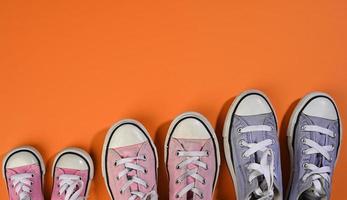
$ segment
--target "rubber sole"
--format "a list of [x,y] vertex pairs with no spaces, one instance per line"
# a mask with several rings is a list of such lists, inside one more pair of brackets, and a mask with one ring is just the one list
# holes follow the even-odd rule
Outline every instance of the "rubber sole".
[[114,131],[119,127],[125,124],[133,124],[142,129],[142,132],[145,133],[145,134],[148,139],[148,140],[154,151],[156,162],[156,176],[158,179],[158,169],[159,165],[158,160],[158,155],[157,150],[146,128],[139,122],[135,120],[131,119],[125,119],[118,122],[111,126],[111,127],[108,131],[104,141],[102,153],[102,159],[101,163],[102,167],[102,175],[104,179],[105,183],[107,187],[106,187],[111,198],[113,197],[110,190],[108,186],[108,183],[106,175],[106,165],[105,160],[106,162],[106,156],[107,146],[109,142],[110,141]]

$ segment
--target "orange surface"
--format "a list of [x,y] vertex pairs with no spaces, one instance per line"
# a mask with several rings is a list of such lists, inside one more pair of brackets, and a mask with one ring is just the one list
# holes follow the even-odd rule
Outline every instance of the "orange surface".
[[[289,162],[285,135],[287,123],[295,102],[306,93],[313,90],[320,90],[330,93],[336,100],[340,109],[343,121],[347,121],[347,1],[231,1],[227,0],[215,1],[80,1],[35,1],[1,0],[0,5],[0,156],[16,146],[30,144],[40,150],[48,166],[47,183],[45,188],[48,198],[51,187],[50,170],[55,154],[64,147],[75,146],[85,148],[93,156],[96,167],[96,176],[91,189],[90,199],[109,200],[100,171],[100,159],[103,140],[109,126],[117,120],[127,117],[138,119],[147,127],[157,146],[161,160],[159,193],[161,199],[167,199],[167,182],[163,164],[163,143],[169,122],[181,112],[192,110],[204,113],[216,128],[219,139],[226,110],[234,96],[246,89],[257,88],[264,91],[271,99],[279,116],[283,170],[285,185],[288,179]],[[333,183],[332,199],[345,199],[345,185],[347,174],[342,170],[347,168],[347,146],[343,144]],[[223,158],[220,177],[214,199],[235,199],[233,185]],[[7,192],[2,179],[0,184],[0,199],[7,199]]]

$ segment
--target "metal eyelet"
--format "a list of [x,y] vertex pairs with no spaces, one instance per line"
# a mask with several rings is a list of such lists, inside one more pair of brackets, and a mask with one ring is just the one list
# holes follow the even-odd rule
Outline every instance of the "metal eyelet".
[[206,183],[206,179],[203,179],[202,184],[205,185]]
[[144,173],[147,174],[148,172],[148,170],[146,169],[144,169]]
[[180,169],[179,165],[176,165],[176,169]]
[[241,133],[242,128],[238,128],[237,131],[239,133]]
[[240,140],[239,143],[240,146],[243,147],[244,147],[244,143],[243,145],[244,141],[245,140]]
[[178,180],[176,180],[175,183],[178,184],[181,182]]
[[306,140],[307,139],[303,138],[301,139],[302,143],[306,144]]
[[177,199],[180,198],[178,194],[175,195],[175,196]]
[[198,197],[201,199],[205,198],[204,197],[204,195],[202,193],[201,196]]
[[180,151],[178,149],[176,152],[176,156],[179,156]]
[[206,151],[207,156],[209,156],[209,151]]
[[305,169],[307,168],[308,164],[307,163],[303,163],[302,167]]
[[147,159],[146,155],[143,155],[143,156],[144,161],[148,160]]

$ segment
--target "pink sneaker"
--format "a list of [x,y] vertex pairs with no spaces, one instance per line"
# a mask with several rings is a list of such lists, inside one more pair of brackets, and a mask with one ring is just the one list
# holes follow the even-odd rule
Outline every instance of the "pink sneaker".
[[42,189],[43,189],[43,178],[45,173],[45,169],[43,160],[41,156],[37,150],[32,147],[24,146],[13,150],[6,155],[3,161],[3,175],[6,181],[10,200],[44,200]]
[[122,120],[111,127],[105,139],[102,155],[102,171],[108,191],[113,200],[154,200],[158,199],[157,190],[157,177],[158,161],[156,149],[146,129],[139,122],[132,120]]
[[77,148],[67,148],[62,151],[56,156],[54,161],[52,170],[53,184],[53,189],[51,199],[54,200],[83,200],[87,199],[90,184],[94,174],[94,168],[92,160],[88,153],[81,149]]
[[179,116],[171,123],[165,143],[165,161],[169,177],[169,200],[175,200],[179,199],[186,200],[195,200],[199,199],[211,200],[213,196],[213,192],[218,178],[220,162],[220,155],[218,142],[213,129],[207,119],[198,113],[184,113]]

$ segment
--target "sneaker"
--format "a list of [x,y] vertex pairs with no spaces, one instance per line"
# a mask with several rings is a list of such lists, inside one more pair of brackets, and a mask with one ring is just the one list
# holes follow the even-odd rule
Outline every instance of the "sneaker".
[[112,200],[154,200],[158,199],[157,190],[158,164],[158,160],[156,148],[147,131],[142,124],[134,120],[122,120],[111,127],[108,132],[104,143],[102,155],[102,172],[107,188]]
[[53,184],[53,189],[51,197],[52,200],[83,200],[87,199],[88,194],[90,185],[93,178],[94,173],[94,169],[93,162],[89,154],[83,150],[78,148],[67,148],[62,151],[56,156],[54,161],[52,170]]
[[292,200],[303,199],[330,199],[331,180],[340,148],[342,133],[342,128],[337,107],[332,98],[326,94],[318,92],[314,92],[307,95],[298,103],[291,117],[287,133],[289,150],[291,157],[291,175],[288,193],[288,199]]
[[229,110],[225,121],[223,133],[224,146],[225,154],[229,170],[232,176],[235,188],[237,199],[243,200],[246,199],[282,199],[283,197],[279,142],[278,139],[278,129],[276,116],[269,100],[262,92],[255,90],[251,90],[241,93],[234,101]]
[[184,200],[196,200],[201,199],[210,200],[212,199],[219,172],[220,160],[220,155],[218,143],[216,136],[212,127],[208,120],[200,114],[191,112],[192,113],[184,113],[176,118],[171,124],[165,142],[165,163],[167,168],[169,179],[169,200],[175,200],[179,199]]
[[43,180],[45,172],[45,168],[44,163],[42,157],[37,150],[29,146],[25,146],[13,150],[6,155],[3,161],[3,176],[6,181],[8,191],[10,200],[44,200],[43,191]]

